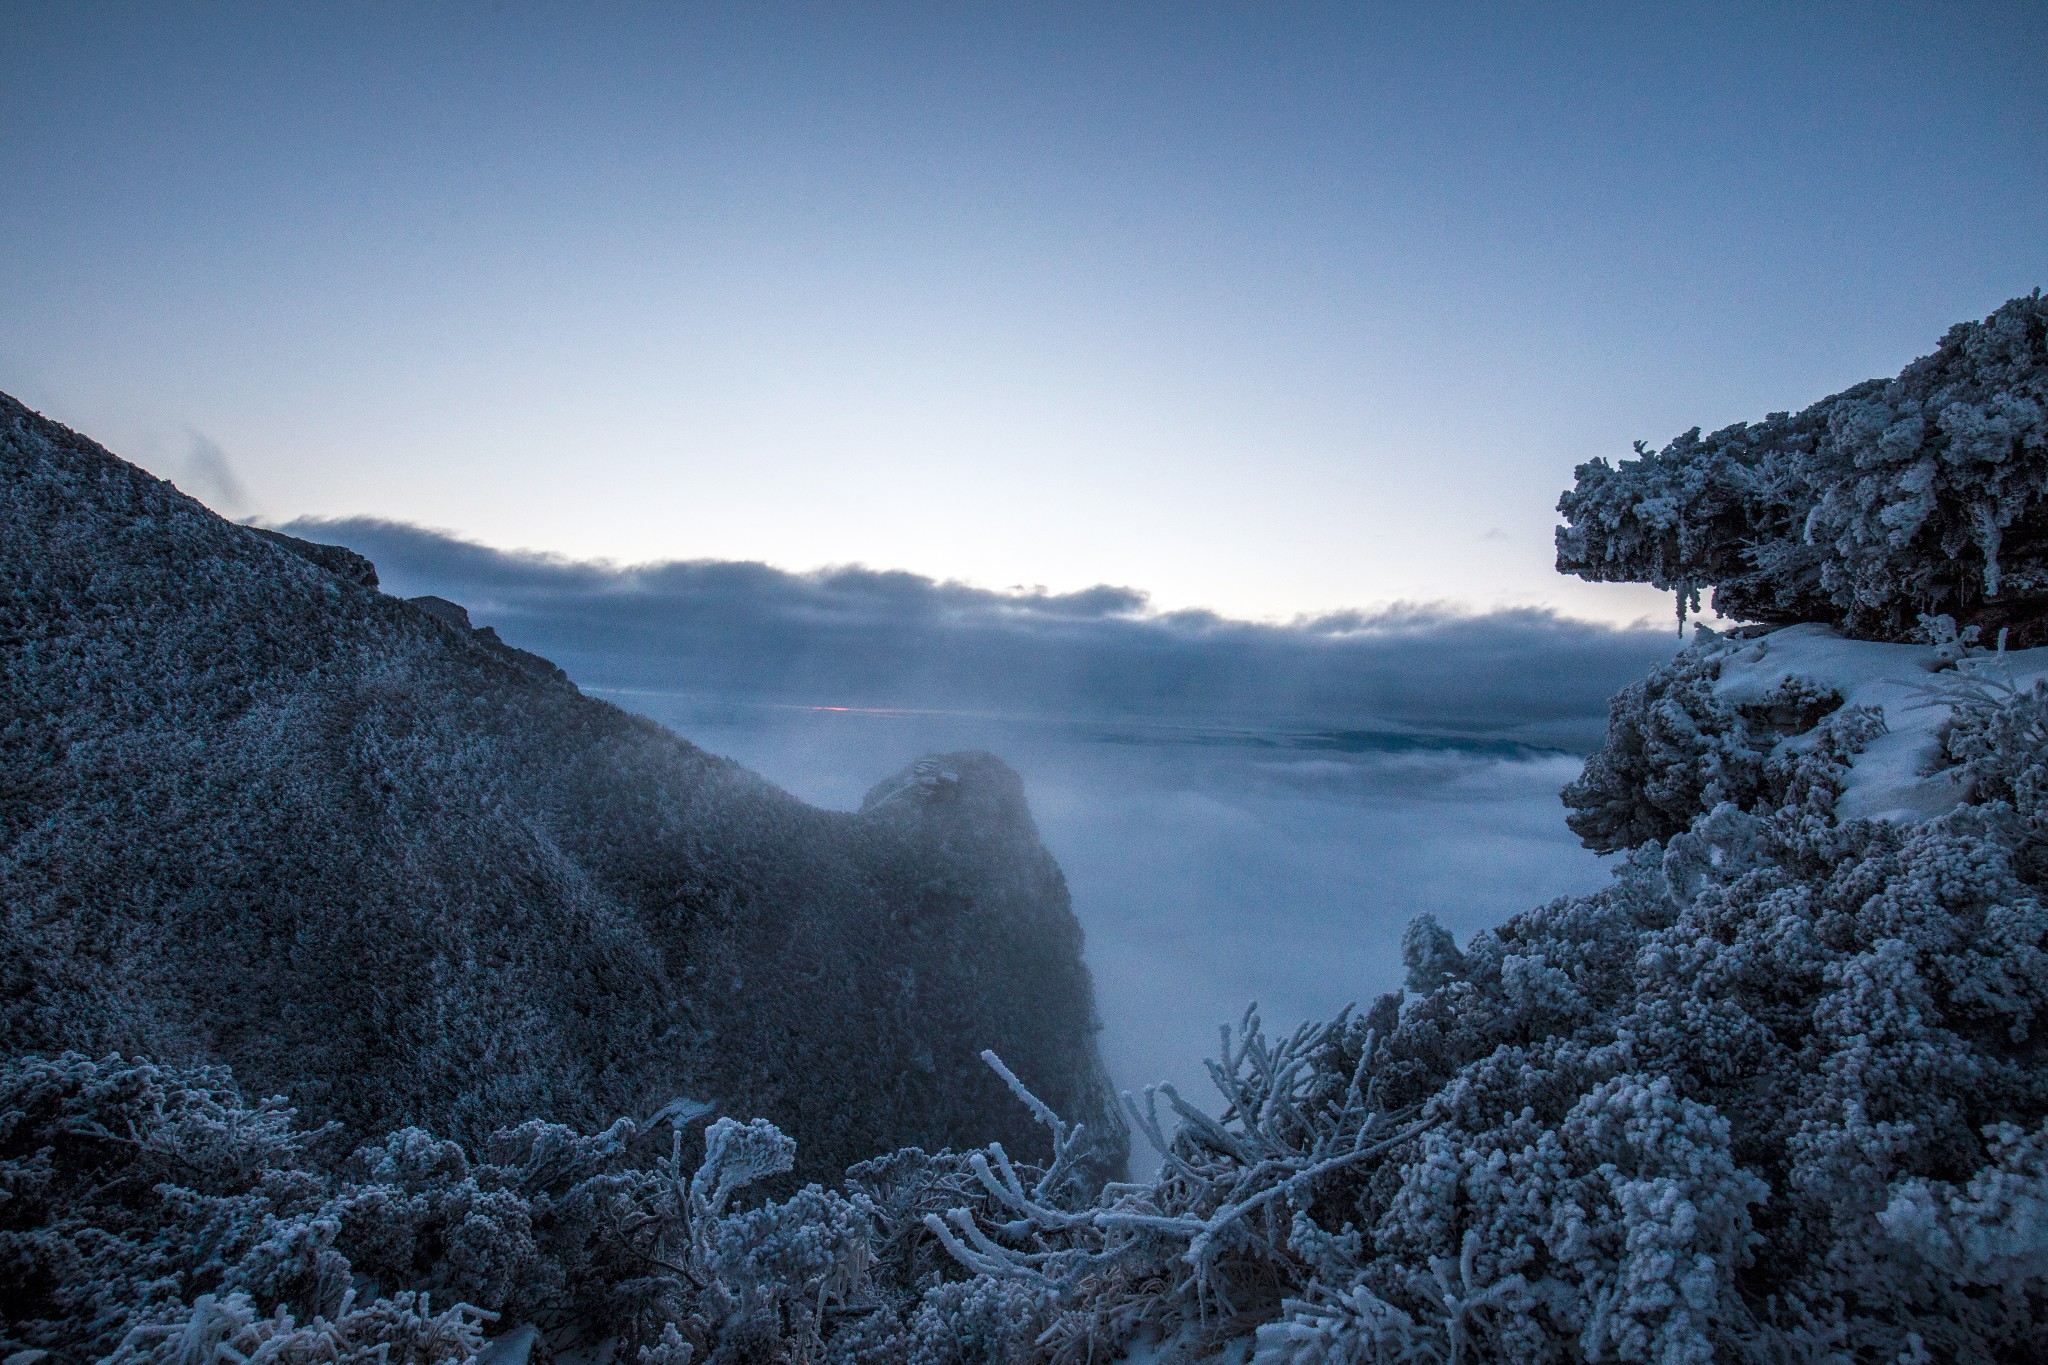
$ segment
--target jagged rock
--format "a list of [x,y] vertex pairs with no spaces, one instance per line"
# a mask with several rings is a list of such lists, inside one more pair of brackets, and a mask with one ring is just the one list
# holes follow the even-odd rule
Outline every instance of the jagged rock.
[[367,588],[378,588],[379,582],[375,568],[370,560],[346,547],[309,541],[267,528],[249,527],[256,534],[285,549],[343,578]]
[[465,631],[474,629],[466,608],[447,599],[432,595],[420,595],[406,600],[435,618],[452,627]]
[[231,1064],[244,1085],[367,1135],[409,1122],[468,1139],[533,1116],[588,1127],[699,1095],[727,1114],[768,1117],[799,1140],[800,1175],[826,1175],[890,1147],[1043,1142],[977,1054],[991,1046],[1055,1104],[1119,1134],[1096,1055],[1090,989],[1063,878],[1037,839],[1015,775],[985,756],[964,764],[966,800],[913,815],[819,811],[646,720],[580,694],[552,664],[472,627],[460,606],[380,595],[372,565],[349,552],[230,523],[89,441],[0,395],[0,773],[0,1042],[7,1054],[74,1049]]

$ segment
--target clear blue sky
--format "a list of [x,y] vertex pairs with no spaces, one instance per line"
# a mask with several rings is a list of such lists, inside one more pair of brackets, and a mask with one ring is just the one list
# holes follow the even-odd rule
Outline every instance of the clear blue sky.
[[238,514],[397,517],[502,545],[618,559],[749,558],[795,568],[853,561],[987,584],[1132,584],[1162,603],[1268,617],[1405,600],[1552,605],[1608,618],[1664,609],[1635,591],[1566,583],[1549,573],[1551,506],[1577,460],[1803,403],[1928,351],[1945,327],[2048,280],[2048,6],[1034,5],[61,5],[0,2],[0,387]]

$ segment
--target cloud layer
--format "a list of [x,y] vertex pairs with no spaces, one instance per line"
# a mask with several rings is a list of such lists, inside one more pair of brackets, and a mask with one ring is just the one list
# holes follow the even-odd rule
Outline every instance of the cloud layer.
[[1204,612],[1155,613],[1142,592],[1105,585],[1065,594],[1036,590],[993,591],[909,574],[855,567],[798,574],[748,562],[700,561],[624,567],[500,551],[399,522],[355,519],[293,522],[282,529],[305,538],[346,545],[375,560],[387,590],[406,596],[430,593],[458,601],[513,643],[553,658],[582,684],[804,705],[957,709],[1042,717],[1163,720],[1345,732],[1470,736],[1583,749],[1598,741],[1609,695],[1674,649],[1664,631],[1614,629],[1531,610],[1472,615],[1431,607],[1342,614],[1273,625],[1232,620]]

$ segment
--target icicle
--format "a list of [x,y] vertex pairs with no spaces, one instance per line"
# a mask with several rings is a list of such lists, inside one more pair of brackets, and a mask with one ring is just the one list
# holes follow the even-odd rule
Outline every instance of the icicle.
[[1683,639],[1689,611],[1697,612],[1702,608],[1698,586],[1690,580],[1683,580],[1677,586],[1676,600],[1677,634]]
[[1999,554],[2002,542],[2002,528],[1997,524],[1994,507],[1986,503],[1978,508],[1980,539],[1986,558],[1984,573],[1985,592],[1987,597],[1996,597],[1999,593],[2002,575],[1999,560]]

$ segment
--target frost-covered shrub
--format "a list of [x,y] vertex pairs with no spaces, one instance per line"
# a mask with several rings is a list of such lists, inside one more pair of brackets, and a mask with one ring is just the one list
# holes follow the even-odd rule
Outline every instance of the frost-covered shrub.
[[[97,1357],[115,1350],[153,1359],[196,1349],[189,1342],[255,1341],[269,1356],[357,1351],[388,1341],[396,1359],[466,1356],[477,1323],[513,1311],[550,1327],[594,1321],[631,1332],[634,1305],[650,1292],[646,1266],[630,1233],[658,1219],[660,1177],[626,1159],[634,1128],[628,1121],[588,1137],[537,1122],[499,1133],[478,1159],[415,1128],[345,1154],[331,1128],[305,1132],[278,1100],[247,1105],[222,1071],[70,1056],[0,1063],[0,1320],[11,1347]],[[680,1302],[673,1284],[653,1295]]]
[[353,1290],[344,1293],[331,1318],[320,1313],[303,1323],[282,1305],[269,1315],[257,1312],[248,1293],[202,1294],[183,1321],[133,1327],[124,1337],[108,1365],[342,1365],[446,1365],[474,1359],[485,1343],[484,1326],[493,1316],[462,1304],[437,1314],[431,1311],[427,1296],[404,1293],[359,1307]]
[[323,1254],[322,1231],[301,1216],[317,1206],[322,1187],[307,1150],[322,1135],[299,1132],[289,1109],[274,1101],[246,1107],[225,1072],[133,1064],[102,1064],[69,1055],[55,1059],[17,1058],[0,1065],[0,1316],[23,1347],[82,1346],[99,1355],[113,1350],[132,1320],[178,1311],[201,1294],[257,1281],[303,1295],[346,1290],[346,1267]]
[[1604,744],[1564,792],[1571,828],[1591,847],[1607,852],[1679,833],[1702,810],[1725,800],[1739,802],[1753,796],[1760,781],[1763,757],[1745,737],[1738,713],[1714,694],[1712,685],[1720,670],[1716,653],[1691,649],[1644,680],[1630,685],[1613,699]]
[[1702,437],[1696,428],[1654,453],[1638,442],[1636,460],[1585,463],[1558,508],[1568,523],[1557,532],[1558,569],[1598,581],[1644,581],[1678,593],[1680,617],[1712,586],[1715,609],[1728,617],[1774,623],[1824,621],[1869,638],[1904,639],[1922,613],[1942,612],[1991,630],[2010,625],[2015,644],[2048,640],[2048,305],[2038,292],[2010,301],[1981,322],[1963,322],[1893,380],[1869,380],[1795,414],[1779,413]]
[[1944,762],[1955,770],[1970,798],[1979,802],[2000,801],[2012,806],[2021,817],[2036,824],[2048,821],[2048,680],[2039,680],[2023,691],[1991,675],[1978,673],[1951,682],[1940,693],[1951,711],[1940,737]]
[[[1681,834],[1700,816],[1724,803],[1741,809],[1831,802],[1852,755],[1885,730],[1882,715],[1866,706],[1842,710],[1842,696],[1826,686],[1795,674],[1757,700],[1734,704],[1716,693],[1715,685],[1736,643],[1702,629],[1679,656],[1614,697],[1603,745],[1562,793],[1569,827],[1592,849],[1609,852]],[[1797,747],[1780,747],[1784,739],[1804,736]]]
[[1003,1277],[980,1276],[968,1281],[939,1284],[926,1294],[908,1328],[908,1365],[1025,1365],[1039,1356],[1037,1339],[1051,1317],[1059,1295],[1053,1283],[1039,1276]]
[[[919,1221],[926,1211],[979,1208],[966,1186],[974,1157],[906,1152],[861,1167],[845,1193],[810,1184],[779,1200],[757,1198],[761,1187],[792,1170],[795,1144],[767,1121],[721,1119],[705,1130],[703,1159],[688,1161],[680,1129],[662,1151],[626,1119],[591,1135],[536,1121],[490,1135],[475,1151],[412,1127],[344,1152],[334,1128],[306,1131],[280,1102],[245,1103],[224,1071],[71,1056],[0,1063],[0,1347],[140,1365],[231,1365],[246,1360],[438,1362],[473,1358],[488,1331],[535,1333],[559,1345],[609,1342],[652,1365],[799,1357],[900,1364],[913,1349],[939,1350],[955,1308],[1018,1350],[1033,1340],[1001,1308],[1028,1298],[941,1287],[968,1278]],[[1074,1193],[1086,1185],[1054,1173],[1045,1189]],[[1086,1135],[1062,1130],[1068,1139],[1069,1174]]]
[[1364,1362],[1434,1361],[1441,1358],[1430,1335],[1421,1329],[1411,1315],[1381,1299],[1362,1283],[1340,1292],[1319,1284],[1311,1287],[1308,1298],[1284,1300],[1279,1320],[1257,1328],[1254,1365],[1360,1365]]

